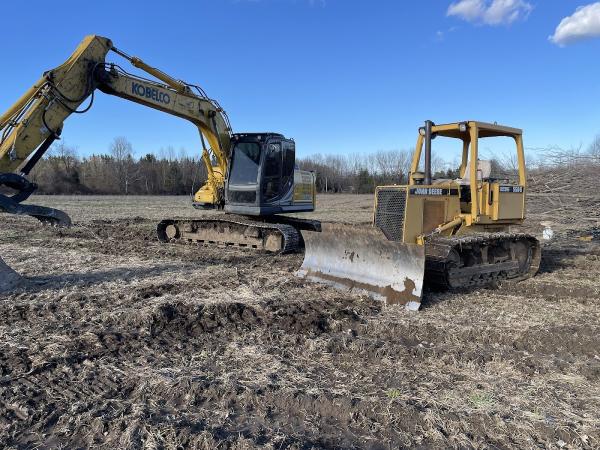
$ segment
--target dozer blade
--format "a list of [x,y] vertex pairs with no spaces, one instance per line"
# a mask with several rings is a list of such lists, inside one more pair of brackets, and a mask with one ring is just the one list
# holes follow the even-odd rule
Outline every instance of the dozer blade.
[[422,246],[401,243],[388,240],[378,228],[363,228],[337,224],[323,224],[321,232],[302,231],[305,244],[305,254],[304,261],[297,275],[303,278],[328,284],[340,290],[367,294],[375,299],[384,301],[388,305],[400,304],[411,310],[418,310],[421,302],[425,262],[425,254]]

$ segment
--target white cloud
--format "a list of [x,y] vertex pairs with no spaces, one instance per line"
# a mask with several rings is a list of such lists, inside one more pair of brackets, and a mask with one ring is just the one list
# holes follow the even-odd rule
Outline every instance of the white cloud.
[[460,18],[469,22],[480,23],[491,25],[501,25],[510,24],[519,19],[525,19],[534,7],[528,2],[524,0],[459,0],[450,4],[446,14],[449,16],[455,16]]
[[560,46],[564,46],[587,38],[600,37],[600,1],[586,6],[578,7],[573,15],[563,18],[557,27],[554,34],[549,37],[550,41]]
[[446,38],[449,35],[454,32],[458,30],[458,27],[451,27],[446,30],[440,30],[436,31],[435,37],[435,41],[439,42],[443,42]]

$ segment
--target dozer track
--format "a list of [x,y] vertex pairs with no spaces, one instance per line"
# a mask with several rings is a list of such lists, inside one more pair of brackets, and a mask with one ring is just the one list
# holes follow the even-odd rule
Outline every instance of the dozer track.
[[307,229],[320,232],[320,222],[315,221],[276,216],[268,219],[254,220],[244,217],[224,214],[218,216],[199,219],[169,219],[161,221],[157,227],[157,235],[159,240],[163,242],[180,243],[197,243],[225,247],[229,246],[245,248],[275,253],[291,253],[299,251],[305,246],[300,230]]
[[456,237],[434,237],[426,240],[425,251],[426,256],[425,267],[425,278],[427,283],[442,289],[453,289],[488,285],[503,280],[520,281],[534,276],[540,267],[541,253],[539,241],[532,235],[520,233],[491,233],[489,234],[475,234]]

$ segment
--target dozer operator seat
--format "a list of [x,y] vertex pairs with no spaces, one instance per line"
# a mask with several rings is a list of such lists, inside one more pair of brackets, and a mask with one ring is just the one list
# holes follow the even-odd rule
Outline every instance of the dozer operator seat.
[[[471,194],[470,184],[471,186],[470,172],[467,165],[467,170],[466,170],[463,178],[459,178],[455,180],[460,186],[460,200],[462,208],[462,212],[466,213],[470,210]],[[490,160],[478,160],[477,167],[477,181],[484,182],[489,180],[492,172],[492,164]]]
[[[492,162],[489,160],[478,160],[477,165],[477,181],[485,181],[489,180],[491,175],[492,169]],[[470,172],[467,168],[463,177],[456,180],[460,185],[470,186],[471,182],[470,177]]]

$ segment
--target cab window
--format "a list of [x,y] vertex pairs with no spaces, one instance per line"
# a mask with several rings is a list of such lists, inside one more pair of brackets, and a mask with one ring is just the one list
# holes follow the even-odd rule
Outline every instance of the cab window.
[[282,160],[281,155],[281,145],[278,143],[268,144],[265,160],[265,177],[279,177],[281,173]]
[[242,142],[235,145],[233,153],[233,162],[230,175],[230,183],[239,185],[246,184],[255,184],[257,183],[260,161],[261,149],[259,144],[251,142]]

